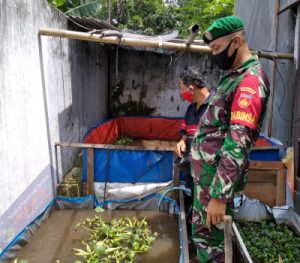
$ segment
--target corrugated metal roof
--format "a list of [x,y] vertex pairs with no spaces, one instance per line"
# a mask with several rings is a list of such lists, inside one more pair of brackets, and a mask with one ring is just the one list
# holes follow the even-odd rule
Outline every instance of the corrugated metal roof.
[[[177,39],[179,33],[175,30],[171,32],[164,34],[156,36],[149,36],[141,34],[138,34],[134,32],[121,31],[117,28],[110,24],[104,21],[100,21],[93,18],[68,16],[71,25],[75,26],[77,31],[86,32],[96,30],[102,30],[100,31],[109,30],[113,30],[117,31],[121,33],[123,37],[130,38],[141,39],[148,40],[146,39],[153,40],[164,41],[178,43],[185,43],[187,39]],[[173,51],[169,51],[158,49],[148,48],[120,46],[123,48],[131,50],[142,51],[149,51],[157,53],[172,54],[176,53]],[[191,43],[194,45],[205,45],[202,40],[195,40]]]
[[71,24],[75,24],[78,28],[78,30],[86,32],[87,31],[97,30],[110,29],[118,31],[120,31],[119,29],[108,23],[104,21],[100,21],[93,18],[81,17],[77,17],[69,16],[68,18]]

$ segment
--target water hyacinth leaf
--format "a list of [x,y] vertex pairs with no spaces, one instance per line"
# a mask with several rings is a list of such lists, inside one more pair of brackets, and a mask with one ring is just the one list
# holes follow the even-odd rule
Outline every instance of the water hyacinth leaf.
[[102,263],[115,262],[133,262],[135,255],[139,253],[144,253],[149,251],[151,245],[157,237],[148,229],[148,224],[145,218],[140,220],[134,217],[130,219],[128,217],[116,219],[115,218],[108,222],[104,222],[100,216],[101,215],[97,215],[93,218],[87,218],[85,221],[78,224],[89,232],[89,236],[87,240],[82,242],[86,250],[74,248],[75,255],[82,257],[88,262]]
[[98,213],[104,212],[104,209],[101,207],[99,206],[95,208],[95,211]]
[[285,225],[278,225],[271,221],[263,221],[259,223],[247,222],[238,222],[237,224],[241,235],[244,241],[249,253],[252,258],[254,262],[269,263],[278,262],[279,255],[282,258],[283,262],[288,263],[300,262],[300,257],[298,245],[299,244],[298,237],[289,226]]
[[19,260],[17,257],[13,262],[14,263],[28,263],[28,260],[22,259]]

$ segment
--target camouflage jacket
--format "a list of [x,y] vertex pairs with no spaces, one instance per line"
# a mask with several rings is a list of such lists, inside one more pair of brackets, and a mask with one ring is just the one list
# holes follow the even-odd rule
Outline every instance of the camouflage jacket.
[[236,193],[244,190],[249,163],[248,157],[252,147],[255,143],[261,129],[269,95],[269,84],[267,78],[260,65],[256,56],[253,56],[240,67],[222,78],[216,93],[212,99],[200,121],[193,139],[191,150],[192,158],[192,174],[195,183],[200,185],[207,197],[203,202],[206,203],[212,198],[216,198],[220,199],[224,202],[230,202]]

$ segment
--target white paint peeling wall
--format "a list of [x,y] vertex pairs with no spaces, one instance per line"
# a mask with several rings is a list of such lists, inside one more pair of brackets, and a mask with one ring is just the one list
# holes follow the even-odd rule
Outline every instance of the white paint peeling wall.
[[[162,55],[149,52],[136,52],[120,49],[119,54],[118,77],[120,82],[125,86],[122,95],[119,97],[120,103],[125,103],[131,100],[137,102],[142,101],[150,107],[155,108],[154,116],[179,117],[183,117],[186,110],[189,104],[181,99],[179,85],[179,77],[181,72],[189,66],[197,66],[203,74],[203,78],[208,88],[217,88],[220,76],[222,76],[222,72],[217,67],[213,67],[210,59],[208,55],[194,54],[186,54],[174,61],[174,55]],[[112,95],[115,87],[116,79],[116,65],[115,52],[112,56],[114,60],[111,71],[111,91]]]
[[[107,58],[105,50],[95,43],[85,43],[56,38],[42,37],[41,42],[45,81],[43,86],[41,74],[38,35],[38,29],[44,27],[67,29],[67,22],[64,16],[48,5],[47,0],[33,0],[29,1],[17,0],[0,0],[0,30],[1,34],[0,45],[0,141],[1,148],[0,155],[0,217],[10,206],[27,188],[33,181],[54,159],[54,142],[59,141],[79,142],[90,127],[104,120],[107,113]],[[74,161],[74,151],[63,151],[62,160],[63,172],[71,167]]]

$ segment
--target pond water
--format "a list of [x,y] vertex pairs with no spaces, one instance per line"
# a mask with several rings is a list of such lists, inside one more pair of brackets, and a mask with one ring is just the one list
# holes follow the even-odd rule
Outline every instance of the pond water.
[[[57,210],[52,213],[36,232],[26,245],[20,250],[17,256],[20,259],[26,259],[30,263],[55,263],[57,259],[62,263],[73,263],[76,259],[83,261],[83,259],[75,256],[72,251],[73,248],[84,248],[81,242],[82,239],[86,239],[88,232],[81,228],[75,231],[75,225],[89,217],[93,217],[97,213],[93,210]],[[174,263],[179,262],[180,252],[178,217],[170,214],[154,211],[132,210],[107,210],[101,214],[104,221],[109,221],[114,218],[127,217],[137,217],[139,220],[145,217],[152,232],[158,232],[158,236],[152,245],[152,247],[148,253],[136,255],[134,262],[139,263],[169,263]]]

